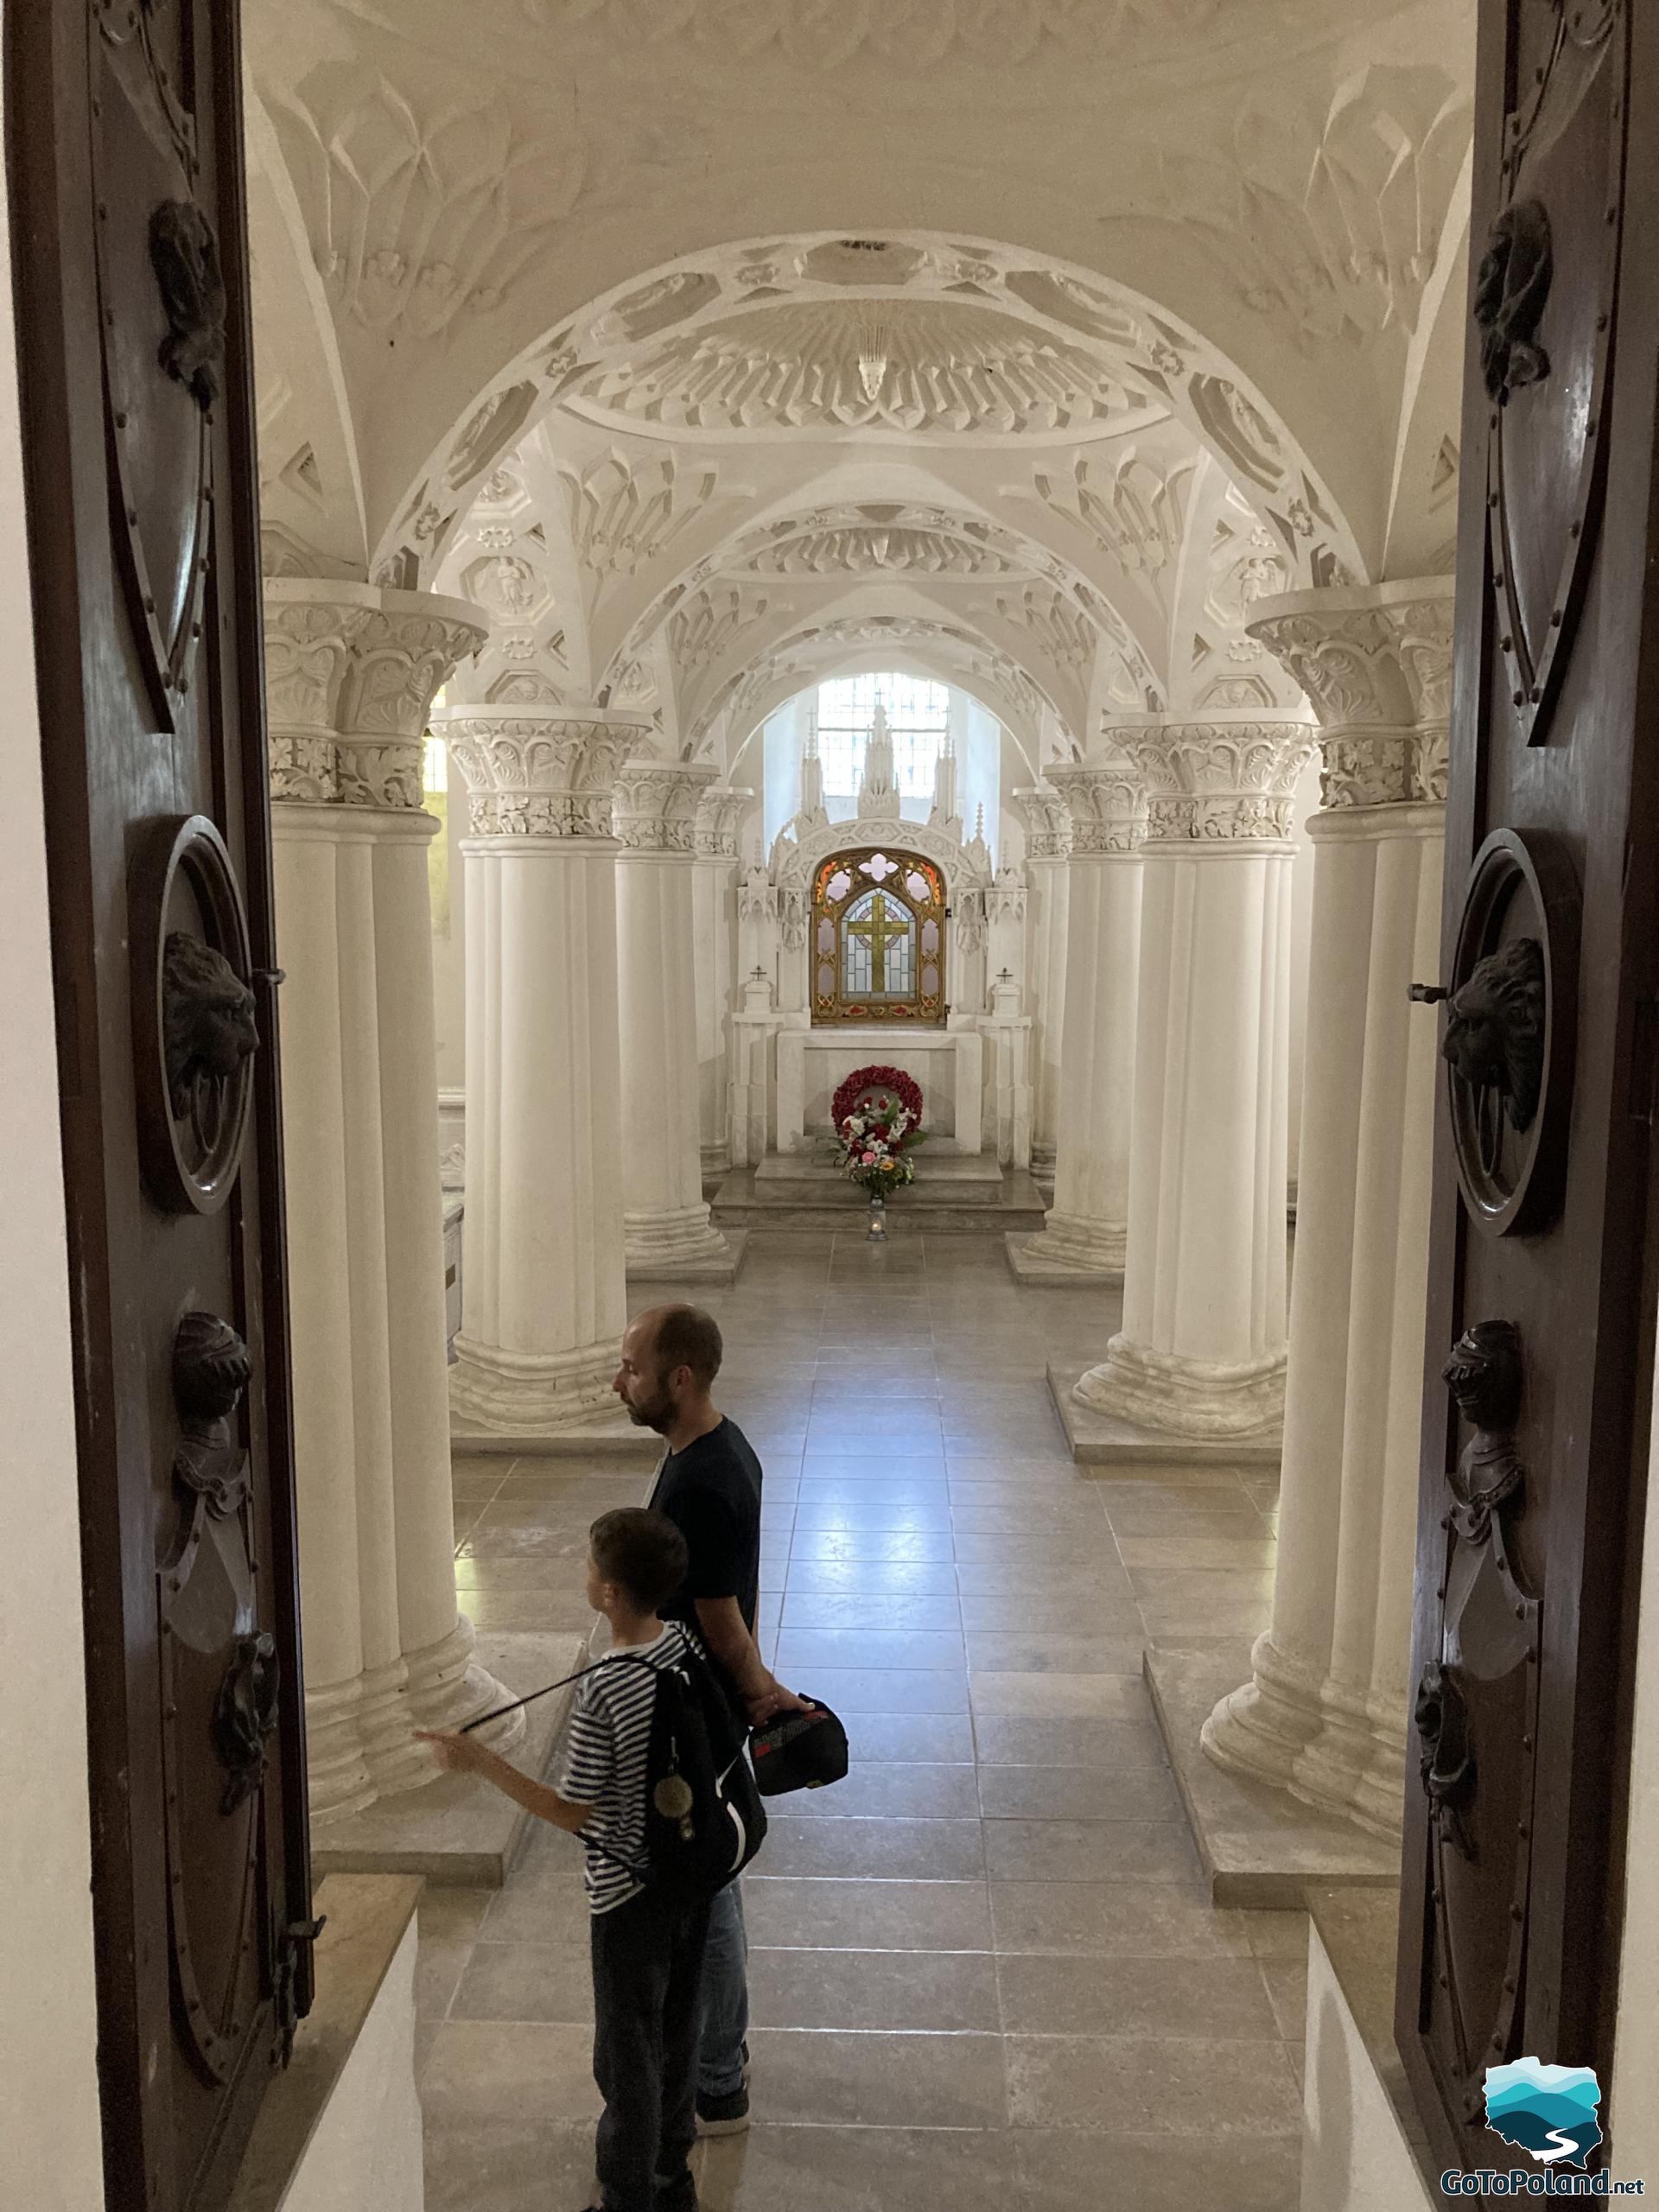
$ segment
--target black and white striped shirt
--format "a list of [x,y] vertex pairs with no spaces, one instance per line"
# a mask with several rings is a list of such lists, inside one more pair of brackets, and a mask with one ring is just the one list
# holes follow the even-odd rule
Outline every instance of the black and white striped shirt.
[[576,1687],[557,1793],[571,1803],[592,1805],[594,1813],[577,1836],[586,1852],[584,1879],[590,1910],[594,1916],[610,1912],[639,1893],[645,1884],[623,1863],[645,1864],[648,1751],[657,1684],[641,1665],[617,1662],[645,1660],[655,1669],[674,1663],[696,1648],[683,1627],[670,1622],[654,1641],[610,1655]]

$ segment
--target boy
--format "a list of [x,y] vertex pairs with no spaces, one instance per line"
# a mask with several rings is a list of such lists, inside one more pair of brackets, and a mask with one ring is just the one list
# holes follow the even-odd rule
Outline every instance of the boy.
[[657,1610],[678,1589],[687,1573],[687,1549],[678,1529],[662,1514],[632,1507],[605,1513],[591,1526],[588,1599],[612,1625],[613,1651],[578,1683],[556,1789],[526,1777],[472,1735],[423,1734],[445,1770],[480,1774],[532,1814],[575,1835],[585,1848],[595,2018],[594,2076],[605,2101],[595,2144],[603,2212],[696,2212],[696,2194],[686,2157],[695,2139],[700,1985],[709,1901],[674,1904],[649,1891],[633,1868],[645,1863],[647,1758],[656,1684],[638,1659],[662,1668],[698,1649],[681,1624],[663,1621]]

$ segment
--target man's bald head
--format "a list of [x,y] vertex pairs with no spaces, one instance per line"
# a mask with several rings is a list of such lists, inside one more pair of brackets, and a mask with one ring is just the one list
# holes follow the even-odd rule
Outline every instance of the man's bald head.
[[692,1386],[699,1394],[710,1390],[723,1358],[723,1343],[718,1325],[709,1313],[687,1304],[670,1304],[647,1310],[636,1318],[629,1331],[641,1360],[649,1360],[659,1378],[665,1379],[683,1368],[690,1371]]

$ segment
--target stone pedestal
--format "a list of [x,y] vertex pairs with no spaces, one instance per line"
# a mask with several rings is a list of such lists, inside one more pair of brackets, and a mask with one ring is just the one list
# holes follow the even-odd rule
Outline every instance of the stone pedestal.
[[422,810],[422,733],[433,692],[482,635],[465,603],[337,582],[280,579],[266,585],[265,630],[278,944],[287,976],[282,1007],[294,1395],[312,1815],[323,1823],[432,1778],[430,1757],[410,1739],[411,1726],[452,1727],[505,1698],[499,1683],[474,1661],[473,1629],[456,1607],[446,1382],[446,1327],[427,848],[439,824]]
[[693,882],[699,804],[718,772],[710,765],[666,762],[641,758],[629,761],[616,777],[615,823],[619,848],[616,867],[617,1001],[620,1027],[624,1223],[627,1272],[639,1280],[732,1281],[739,1255],[711,1222],[702,1185]]
[[1291,794],[1314,734],[1300,721],[1145,723],[1113,730],[1147,787],[1122,1329],[1075,1389],[1084,1406],[1144,1430],[1202,1440],[1272,1438],[1281,1421],[1285,1371]]
[[739,825],[754,795],[753,790],[716,786],[704,791],[696,818],[696,850],[693,881],[696,997],[697,1059],[701,1170],[704,1180],[724,1174],[732,1166],[733,1018],[738,932],[737,893]]
[[1065,996],[1054,1199],[1041,1235],[1010,1247],[1010,1265],[1023,1281],[1114,1282],[1122,1280],[1127,1233],[1141,917],[1143,799],[1132,763],[1117,753],[1103,764],[1054,766],[1049,777],[1071,818],[1064,968]]
[[1065,802],[1050,785],[1018,789],[1012,794],[1027,827],[1026,873],[1027,886],[1027,969],[1033,1017],[1033,1164],[1039,1169],[1052,1169],[1057,1159],[1061,1084],[1067,938],[1067,906],[1070,818]]
[[638,718],[601,711],[550,714],[541,709],[451,709],[442,717],[470,794],[470,836],[465,843],[467,950],[466,1256],[462,1323],[451,1376],[451,1405],[459,1427],[505,1436],[554,1436],[613,1413],[613,1377],[626,1316],[623,1274],[623,1152],[617,1008],[616,852],[611,825],[613,778],[646,727]]
[[1219,1764],[1279,1784],[1382,1837],[1397,1835],[1402,1811],[1437,1032],[1433,1010],[1410,1003],[1409,982],[1437,976],[1452,608],[1451,580],[1291,595],[1264,607],[1251,626],[1302,682],[1321,720],[1322,809],[1310,822],[1315,859],[1303,1146],[1283,1457],[1277,1576],[1272,1624],[1252,1652],[1253,1680],[1217,1704],[1204,1732],[1205,1748]]

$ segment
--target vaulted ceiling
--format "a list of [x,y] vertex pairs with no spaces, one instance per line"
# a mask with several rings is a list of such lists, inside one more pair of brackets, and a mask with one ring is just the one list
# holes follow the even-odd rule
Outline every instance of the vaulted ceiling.
[[1278,589],[1439,569],[1454,531],[1471,33],[1467,0],[531,0],[485,10],[437,0],[248,0],[251,195],[267,565],[464,593],[492,616],[477,696],[648,705],[670,749],[733,753],[768,703],[833,668],[897,655],[976,690],[1029,746],[1086,738],[1103,714],[1286,704],[1285,679],[1242,629],[1253,602]]

